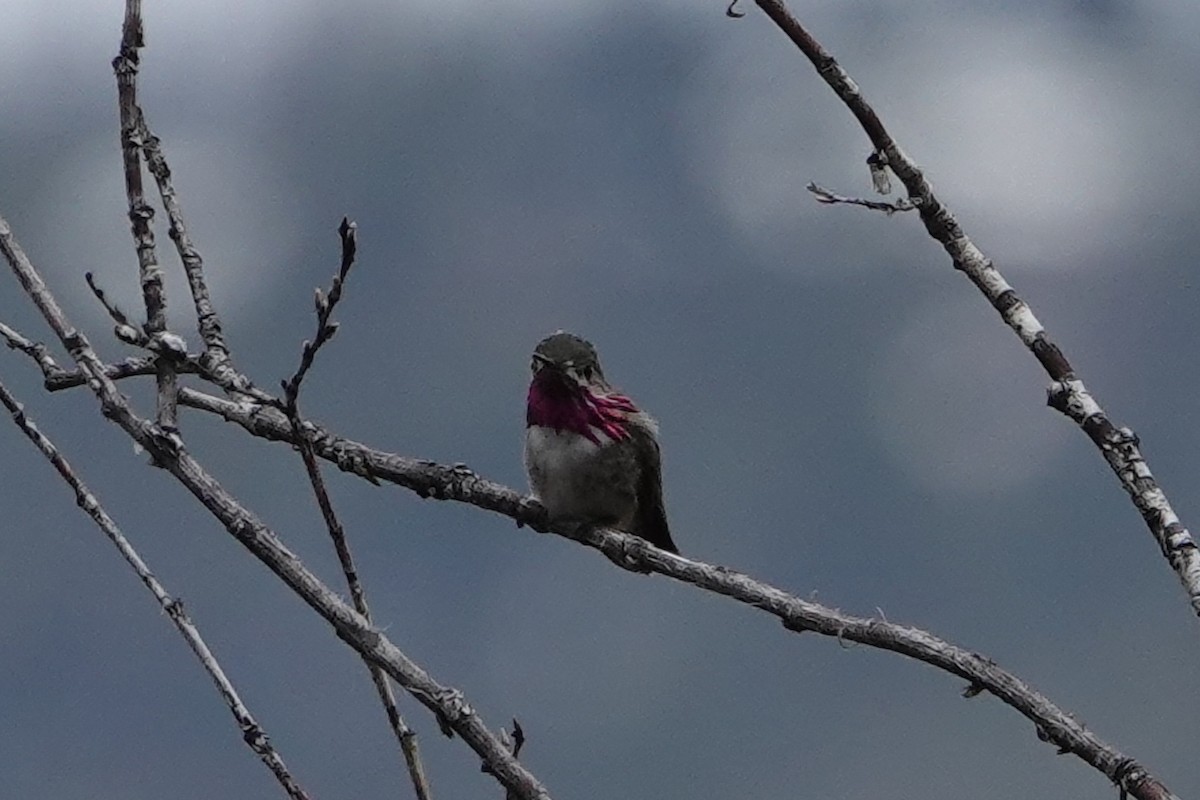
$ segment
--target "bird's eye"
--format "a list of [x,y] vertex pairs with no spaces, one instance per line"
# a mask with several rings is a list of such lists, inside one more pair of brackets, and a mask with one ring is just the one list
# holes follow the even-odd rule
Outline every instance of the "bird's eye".
[[591,380],[593,372],[592,367],[588,366],[583,366],[579,371],[579,373],[584,380]]
[[539,359],[533,358],[530,365],[531,370],[533,373],[537,373],[542,365]]

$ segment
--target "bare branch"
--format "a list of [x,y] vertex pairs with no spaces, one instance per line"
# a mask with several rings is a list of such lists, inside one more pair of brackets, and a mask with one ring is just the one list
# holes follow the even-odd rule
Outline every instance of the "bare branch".
[[905,198],[901,198],[892,203],[855,198],[836,194],[814,183],[810,182],[806,187],[815,197],[818,202],[825,204],[848,204],[861,206],[869,209],[883,211],[889,216],[896,212],[900,212],[913,210],[915,206]]
[[[272,405],[282,404],[277,398],[255,387],[249,379],[234,370],[228,369],[215,374],[202,364],[204,357],[186,353],[185,345],[179,337],[166,333],[157,339],[141,340],[143,346],[155,353],[165,355],[172,359],[176,373],[197,374],[218,386],[232,392],[245,394]],[[0,336],[10,348],[23,352],[35,361],[43,375],[45,388],[51,393],[87,384],[87,375],[79,369],[70,370],[60,367],[49,353],[44,344],[31,341],[9,326],[0,323]],[[118,362],[103,365],[105,376],[114,381],[132,377],[156,374],[156,359],[145,357],[130,357]]]
[[1114,425],[1027,304],[969,238],[947,208],[939,201],[919,167],[900,149],[854,81],[823,46],[817,42],[779,0],[756,0],[757,4],[798,47],[860,123],[874,147],[905,186],[930,236],[942,244],[957,269],[963,272],[982,293],[1040,363],[1051,380],[1047,403],[1075,421],[1101,452],[1135,506],[1186,590],[1193,612],[1200,617],[1200,551],[1188,530],[1183,526],[1141,454],[1137,437],[1127,428]]
[[196,357],[189,357],[190,366],[206,380],[235,395],[246,395],[259,402],[268,404],[274,407],[282,407],[284,401],[257,387],[249,377],[235,369],[228,360],[220,364],[215,364],[206,354]]
[[357,249],[357,225],[344,216],[338,230],[341,241],[341,260],[338,273],[333,277],[329,291],[325,294],[318,288],[315,293],[315,308],[317,315],[317,330],[313,342],[304,341],[300,365],[292,377],[282,383],[285,393],[290,397],[298,393],[300,385],[313,363],[317,351],[336,334],[338,327],[336,322],[331,321],[332,312],[341,298],[344,283],[354,262]]
[[[354,474],[375,483],[383,481],[400,485],[423,497],[463,502],[508,516],[523,525],[527,524],[538,530],[546,530],[545,510],[535,501],[478,475],[464,465],[449,466],[381,451],[357,442],[339,437],[309,420],[302,422],[307,441],[312,443],[316,455],[337,465],[342,471]],[[236,423],[255,436],[273,441],[297,444],[285,414],[272,407],[247,401],[233,401],[184,387],[180,397],[182,404],[218,415],[227,421]]]
[[204,272],[203,260],[188,234],[181,207],[171,179],[171,172],[162,150],[160,141],[150,130],[140,111],[137,120],[139,142],[149,171],[156,181],[160,197],[169,220],[169,235],[175,245],[187,278],[197,317],[199,332],[206,348],[205,356],[217,367],[228,364],[230,355],[224,336],[220,319],[211,300]]
[[[364,589],[353,559],[344,529],[336,514],[310,442],[304,437],[298,403],[302,383],[315,358],[316,353],[336,332],[337,326],[329,319],[341,296],[343,283],[353,263],[356,249],[354,224],[344,217],[338,231],[342,242],[341,266],[326,297],[318,288],[316,293],[317,333],[312,343],[304,342],[300,366],[292,378],[281,382],[285,393],[284,408],[310,483],[337,555],[356,610],[369,624],[372,620]],[[416,733],[407,725],[398,710],[391,684],[382,669],[364,658],[391,728],[398,741],[418,800],[430,800],[430,789],[420,756]],[[444,735],[453,736],[453,731],[444,718],[437,719]]]
[[[144,344],[148,337],[136,328],[123,311],[114,303],[110,302],[105,292],[101,289],[96,281],[93,272],[85,272],[85,280],[90,290],[117,326],[117,335],[121,340],[135,344]],[[131,329],[127,333],[125,329]]]
[[153,457],[155,464],[167,470],[215,516],[225,528],[330,624],[341,639],[382,668],[421,703],[448,722],[453,729],[493,769],[498,780],[524,800],[549,800],[550,794],[530,772],[521,765],[485,725],[460,691],[441,685],[321,581],[281,543],[277,535],[231,495],[190,455],[178,433],[135,414],[114,383],[105,376],[104,367],[84,334],[71,324],[15,239],[6,221],[0,216],[0,249],[22,286],[78,365],[88,375],[88,384],[100,400],[102,412]]
[[[168,331],[150,339],[132,326],[124,334],[130,337],[125,339],[119,322],[117,336],[130,344],[139,346],[170,359],[177,373],[197,374],[206,380],[231,393],[248,395],[258,401],[281,409],[285,403],[269,393],[257,388],[249,378],[231,367],[214,370],[204,355],[187,354],[184,339]],[[58,365],[43,344],[33,342],[10,327],[0,322],[0,335],[9,347],[26,353],[37,363],[44,377],[47,390],[53,392],[85,385],[88,379],[83,371],[64,369]],[[157,359],[142,357],[131,357],[119,362],[103,365],[105,373],[111,380],[120,380],[131,377],[157,374]],[[103,293],[94,283],[89,272],[89,285],[102,303],[109,307]]]
[[[85,278],[88,286],[116,324],[114,331],[115,337],[128,344],[144,348],[167,360],[172,367],[172,373],[178,372],[180,363],[188,358],[186,342],[181,337],[164,329],[149,335],[133,326],[125,314],[114,304],[109,301],[105,293],[98,285],[92,273],[87,271]],[[154,374],[160,374],[159,360],[154,360]]]
[[143,37],[140,0],[126,0],[124,20],[119,54],[112,63],[117,80],[120,117],[120,135],[124,167],[124,174],[131,226],[138,256],[141,285],[147,313],[147,332],[165,329],[166,300],[163,283],[163,271],[157,260],[154,236],[149,224],[155,212],[144,198],[138,138],[140,111],[137,102],[136,80],[140,58],[138,50],[144,45]]
[[[141,15],[141,0],[126,0],[124,22],[119,53],[112,63],[117,82],[120,117],[120,136],[131,229],[138,257],[141,287],[147,315],[145,333],[152,338],[167,331],[164,273],[157,259],[154,237],[150,224],[154,211],[144,198],[138,138],[142,113],[137,103],[136,80],[139,62],[139,49],[144,45]],[[170,359],[158,358],[156,364],[156,377],[158,389],[157,420],[159,424],[170,429],[177,427],[177,378]]]
[[169,595],[101,504],[54,445],[25,414],[22,407],[0,381],[0,403],[9,410],[16,425],[49,461],[75,494],[77,505],[88,515],[115,546],[146,587],[154,596],[211,678],[242,732],[242,738],[271,771],[289,796],[295,800],[308,800],[308,796],[294,779],[262,728],[245,705],[185,610],[182,601]]
[[[177,348],[184,345],[181,339],[170,332],[159,338],[147,341],[144,346],[153,352],[165,354],[173,359],[175,371],[182,374],[195,374],[223,389],[234,394],[243,394],[274,407],[284,405],[279,399],[255,386],[249,378],[231,368],[214,371],[204,354],[188,354],[185,349],[181,354]],[[130,357],[118,362],[104,365],[105,374],[112,380],[121,380],[131,377],[156,374],[156,359],[145,357]],[[58,368],[51,359],[52,367],[49,371],[41,364],[47,390],[55,392],[87,384],[87,377],[83,371]]]
[[[59,366],[44,344],[32,341],[7,325],[0,323],[0,336],[10,348],[21,351],[30,357],[38,366],[43,375],[45,387],[50,393],[87,384],[87,377],[82,371],[65,369]],[[115,363],[103,365],[107,377],[113,380],[120,380],[130,377],[156,374],[156,359],[144,357],[131,357]],[[181,356],[172,349],[180,344],[171,334],[165,334],[161,339],[145,343],[147,347],[169,355],[175,359],[174,369],[179,373],[204,373],[196,357],[185,354]]]
[[[121,138],[131,222],[138,251],[142,286],[147,308],[146,333],[152,341],[166,332],[165,295],[162,282],[162,270],[155,254],[153,233],[148,225],[154,211],[144,199],[139,149],[155,182],[169,221],[169,235],[174,242],[187,278],[205,351],[198,359],[198,370],[204,377],[232,393],[248,394],[256,399],[283,407],[281,402],[254,386],[253,382],[233,366],[220,321],[208,289],[203,260],[190,238],[160,140],[152,133],[137,102],[136,82],[140,48],[144,46],[140,0],[127,0],[120,53],[113,63],[117,79],[121,118]],[[160,423],[174,427],[174,418],[165,423],[162,418],[164,401],[169,403],[169,412],[174,415],[175,383],[171,376],[169,391],[164,390],[164,367],[157,363],[160,393]],[[351,260],[353,256],[353,236],[351,232]],[[170,348],[175,357],[179,348]]]
[[[18,350],[31,358],[38,365],[48,385],[51,378],[66,373],[57,364],[44,344],[30,340],[22,335],[14,329],[0,322],[0,335],[10,349]],[[79,383],[85,383],[82,379]]]
[[[950,673],[989,692],[1032,721],[1057,746],[1076,755],[1142,800],[1160,800],[1175,797],[1137,762],[1104,743],[1047,698],[987,658],[954,645],[924,631],[877,619],[861,618],[793,596],[776,587],[730,569],[667,553],[632,535],[613,530],[551,526],[537,501],[474,473],[463,465],[448,466],[387,453],[334,435],[308,420],[302,425],[315,453],[347,472],[400,485],[425,497],[462,502],[505,515],[540,532],[551,532],[598,549],[621,568],[638,573],[658,573],[734,599],[777,616],[790,631],[814,631],[842,642],[860,643],[912,657]],[[182,404],[215,413],[260,437],[295,444],[294,434],[285,416],[276,410],[248,403],[237,403],[186,389],[180,394]]]
[[[114,381],[139,376],[152,375],[156,374],[155,359],[147,357],[131,357],[118,362],[104,365],[105,376]],[[53,392],[85,385],[87,381],[86,376],[80,370],[64,370],[59,373],[46,376],[45,386],[48,391]],[[195,374],[201,372],[196,362],[196,356],[191,356],[175,365],[176,372]]]
[[171,178],[171,172],[162,149],[160,140],[150,130],[143,114],[139,108],[136,119],[137,127],[136,142],[140,147],[148,169],[154,178],[169,221],[169,236],[174,242],[187,279],[196,314],[199,333],[205,344],[205,352],[196,359],[200,369],[188,370],[199,372],[207,379],[231,393],[248,394],[262,401],[277,402],[268,394],[258,389],[248,377],[236,369],[224,336],[222,323],[211,298],[204,270],[204,262],[198,250],[190,239],[179,200]]
[[136,125],[134,143],[140,147],[148,169],[155,180],[169,223],[168,233],[175,245],[187,279],[197,317],[198,329],[205,346],[205,351],[198,359],[201,374],[229,392],[248,394],[260,400],[273,400],[270,396],[255,387],[250,379],[235,368],[224,336],[222,324],[208,289],[203,260],[198,250],[190,239],[179,200],[171,178],[171,172],[159,140],[148,127],[142,110],[138,108],[134,121]]

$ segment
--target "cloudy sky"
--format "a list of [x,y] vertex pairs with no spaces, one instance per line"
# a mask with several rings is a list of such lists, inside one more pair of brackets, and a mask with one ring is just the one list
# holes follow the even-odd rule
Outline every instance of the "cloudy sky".
[[[343,328],[310,377],[304,407],[336,432],[398,453],[469,465],[495,480],[523,487],[520,448],[528,351],[548,331],[570,328],[597,343],[609,376],[661,420],[668,509],[680,548],[846,610],[921,626],[1010,667],[1185,796],[1197,794],[1197,622],[1155,544],[1087,438],[1044,404],[1045,375],[913,218],[817,206],[802,188],[810,179],[850,195],[869,192],[866,137],[786,39],[747,2],[745,20],[727,20],[723,2],[294,2],[147,4],[141,99],[164,146],[239,363],[264,386],[290,373],[312,325],[311,294],[337,267],[336,224],[345,213],[359,222],[360,254],[340,315]],[[522,758],[557,798],[1098,798],[1114,791],[1097,772],[1037,741],[1029,722],[987,696],[963,702],[960,681],[898,656],[785,633],[770,618],[663,578],[624,574],[594,552],[479,511],[331,475],[378,621],[410,656],[464,693],[494,728],[518,716],[530,739]],[[1051,2],[807,2],[794,9],[848,69],[968,231],[1031,304],[1116,421],[1136,428],[1150,462],[1186,524],[1200,514],[1197,329],[1195,130],[1200,123],[1200,8],[1175,1]],[[280,794],[166,619],[26,440],[0,427],[0,795],[25,798],[275,798]],[[79,468],[169,589],[180,596],[301,783],[318,799],[411,796],[362,664],[295,598],[102,417],[83,391],[45,397],[30,363],[3,350],[0,375]],[[0,27],[0,209],[71,315],[111,359],[126,356],[82,282],[88,269],[132,313],[140,306],[124,204],[112,73],[122,11],[118,0],[8,0]],[[191,450],[325,579],[338,581],[333,554],[294,454],[192,412],[181,423]],[[427,712],[406,698],[401,709],[419,732],[436,798],[501,797],[462,742],[442,740]],[[39,339],[48,335],[12,279],[0,279],[0,319]],[[171,276],[172,327],[196,343],[179,276]]]

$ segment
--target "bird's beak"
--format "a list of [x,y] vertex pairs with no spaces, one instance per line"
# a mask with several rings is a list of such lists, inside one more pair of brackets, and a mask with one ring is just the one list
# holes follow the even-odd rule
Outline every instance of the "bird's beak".
[[542,375],[544,380],[548,380],[566,385],[574,382],[571,379],[564,365],[536,353],[533,357],[533,362],[535,366],[535,374]]
[[553,360],[539,354],[534,354],[533,359],[535,363],[539,365],[539,369],[548,368],[557,374],[565,376],[567,372],[568,365]]

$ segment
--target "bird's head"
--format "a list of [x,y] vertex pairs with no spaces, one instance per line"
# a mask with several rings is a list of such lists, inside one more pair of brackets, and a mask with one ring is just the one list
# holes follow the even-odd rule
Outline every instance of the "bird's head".
[[560,384],[567,389],[589,390],[602,393],[609,388],[604,377],[595,348],[591,343],[571,333],[559,331],[538,343],[532,356],[531,367],[534,383],[542,383],[550,386]]
[[598,433],[603,433],[611,439],[622,439],[628,436],[624,424],[625,415],[639,411],[628,398],[612,390],[605,378],[594,346],[583,338],[559,330],[539,342],[534,351],[531,364],[532,375],[527,404],[527,424],[573,431],[598,443]]

